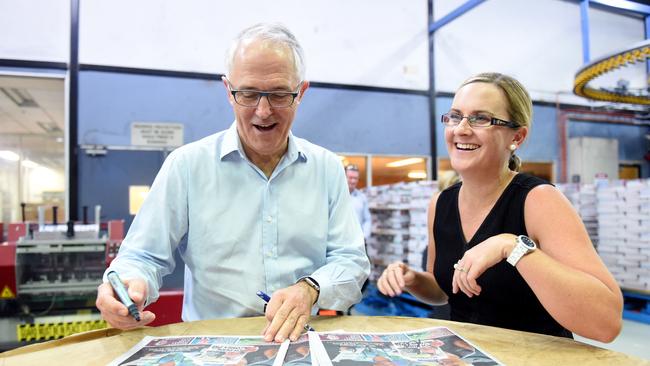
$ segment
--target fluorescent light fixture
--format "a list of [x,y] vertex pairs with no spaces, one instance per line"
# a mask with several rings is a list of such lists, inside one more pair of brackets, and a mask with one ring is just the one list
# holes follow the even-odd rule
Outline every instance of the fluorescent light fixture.
[[150,190],[150,186],[129,186],[129,213],[132,215],[136,215],[143,203]]
[[41,166],[37,163],[28,159],[26,159],[21,162],[21,165],[26,168],[36,168]]
[[50,134],[63,134],[63,132],[61,129],[56,123],[52,122],[47,122],[37,121],[36,124],[47,133]]
[[15,88],[0,88],[0,92],[4,94],[14,103],[19,107],[38,107],[38,105],[32,97],[27,91],[27,90]]
[[409,171],[408,175],[407,173],[408,178],[415,179],[425,179],[427,178],[427,174],[425,171],[419,170],[412,170],[414,171]]
[[406,158],[406,159],[394,161],[386,164],[387,167],[392,167],[390,168],[399,167],[420,163],[424,161],[424,159],[422,158]]
[[16,153],[12,151],[8,150],[0,150],[0,158],[10,161],[18,161],[20,160],[20,156]]

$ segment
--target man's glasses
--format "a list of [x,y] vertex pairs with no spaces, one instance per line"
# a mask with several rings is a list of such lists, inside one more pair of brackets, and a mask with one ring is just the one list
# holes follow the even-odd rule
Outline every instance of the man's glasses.
[[[262,97],[266,97],[270,106],[274,108],[285,108],[289,107],[294,103],[295,99],[299,94],[299,91],[293,92],[273,91],[275,92],[265,92],[253,90],[233,90],[229,81],[228,83],[230,91],[236,103],[245,107],[257,107],[259,104]],[[302,81],[297,88],[298,90],[302,84]]]
[[484,114],[481,114],[465,116],[459,113],[453,112],[449,112],[441,116],[441,121],[445,126],[450,127],[454,127],[459,125],[464,118],[467,118],[469,126],[473,128],[476,127],[488,127],[494,125],[500,126],[504,126],[515,129],[521,127],[521,125],[515,122],[508,121],[496,118],[492,116]]

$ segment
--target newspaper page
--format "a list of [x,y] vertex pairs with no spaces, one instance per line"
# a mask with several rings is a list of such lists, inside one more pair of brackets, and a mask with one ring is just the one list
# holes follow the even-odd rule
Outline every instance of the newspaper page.
[[503,365],[498,361],[484,352],[446,327],[435,327],[405,332],[381,333],[326,332],[310,333],[309,337],[312,357],[319,366],[394,365],[404,366],[417,365]]
[[191,365],[216,366],[230,366],[263,365],[273,366],[284,365],[312,365],[307,334],[303,336],[296,341],[291,343],[287,340],[281,344],[264,341],[262,337],[256,336],[194,336],[146,337],[127,352],[110,363],[109,366]]
[[286,341],[281,344],[264,341],[261,336],[190,336],[146,337],[127,352],[110,363],[109,366],[189,365],[220,366],[234,366],[257,365],[277,366],[282,365],[320,366],[395,365],[401,366],[422,365],[473,365],[477,366],[502,365],[499,361],[484,352],[446,327],[434,327],[406,332],[376,333],[359,333],[339,331],[329,332],[310,332],[302,336],[295,342]]

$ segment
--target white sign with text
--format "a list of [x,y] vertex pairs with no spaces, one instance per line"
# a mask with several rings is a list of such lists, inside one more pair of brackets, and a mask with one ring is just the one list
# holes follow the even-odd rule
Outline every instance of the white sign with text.
[[134,146],[159,147],[178,147],[183,145],[184,132],[184,128],[183,124],[177,123],[147,122],[131,122],[131,145]]

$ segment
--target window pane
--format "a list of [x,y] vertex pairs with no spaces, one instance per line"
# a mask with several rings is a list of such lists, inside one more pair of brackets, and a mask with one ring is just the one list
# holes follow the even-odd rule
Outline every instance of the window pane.
[[405,182],[430,179],[427,172],[427,157],[417,156],[372,156],[372,184],[373,186]]
[[37,206],[46,206],[46,221],[52,221],[54,215],[50,207],[57,206],[57,222],[62,223],[65,218],[65,158],[64,129],[65,124],[64,107],[64,79],[0,75],[0,220],[4,222],[14,222],[23,220],[23,210],[20,203],[25,203],[24,220],[37,221]]

